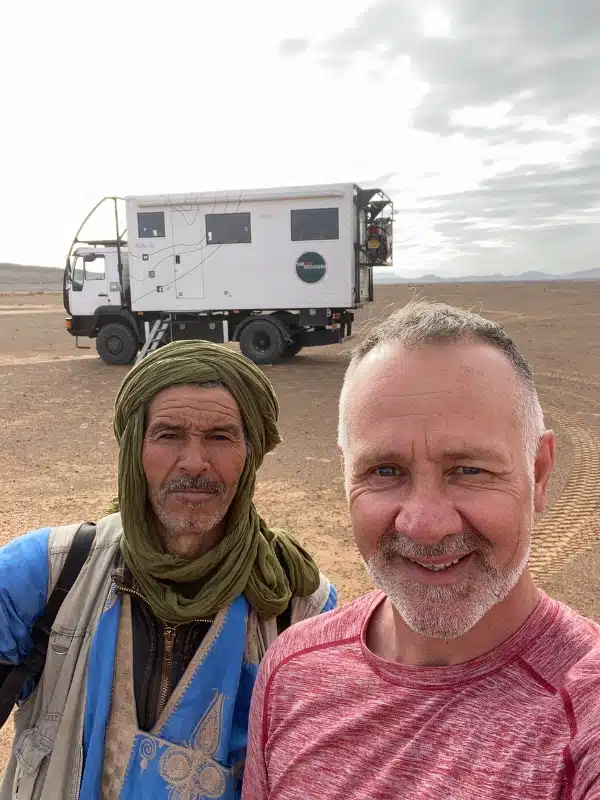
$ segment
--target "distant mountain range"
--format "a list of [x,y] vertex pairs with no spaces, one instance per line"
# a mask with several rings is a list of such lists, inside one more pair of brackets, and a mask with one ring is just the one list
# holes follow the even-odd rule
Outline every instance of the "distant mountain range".
[[21,292],[25,293],[42,291],[47,292],[58,292],[62,290],[63,270],[56,268],[27,266],[12,264],[0,263],[0,292]]
[[386,272],[384,268],[374,273],[374,282],[378,284],[388,284],[409,283],[413,284],[428,283],[462,283],[485,282],[518,282],[527,281],[531,282],[564,281],[579,280],[583,281],[600,280],[600,267],[566,274],[545,273],[540,271],[529,271],[514,275],[508,275],[497,273],[486,275],[476,275],[443,277],[433,274],[424,275],[420,277],[404,278],[396,273]]
[[[600,267],[561,275],[546,273],[539,271],[530,271],[515,275],[506,275],[499,273],[487,275],[474,275],[455,277],[443,277],[433,274],[428,274],[418,277],[403,277],[396,272],[384,268],[375,270],[374,281],[377,285],[388,284],[462,283],[484,282],[488,283],[507,282],[587,281],[600,280]],[[56,292],[62,290],[63,270],[49,267],[39,267],[0,263],[0,292],[26,292],[45,291]]]

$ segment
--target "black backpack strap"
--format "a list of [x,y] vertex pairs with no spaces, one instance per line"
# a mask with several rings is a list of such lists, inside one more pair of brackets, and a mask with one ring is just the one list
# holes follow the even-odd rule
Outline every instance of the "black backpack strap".
[[33,624],[31,634],[33,646],[30,652],[20,665],[1,665],[0,670],[0,728],[5,723],[21,695],[26,681],[33,680],[36,686],[43,671],[51,630],[62,603],[75,581],[89,554],[95,537],[96,527],[93,523],[83,523],[76,532],[56,585],[47,602],[44,612]]
[[66,559],[53,591],[47,603],[44,613],[33,625],[32,636],[35,645],[37,644],[35,634],[39,634],[39,642],[43,647],[45,655],[51,629],[62,603],[76,580],[89,554],[95,537],[96,527],[94,523],[83,523],[77,531],[74,537]]
[[291,623],[292,601],[290,600],[287,607],[281,614],[277,616],[277,627],[278,635],[280,634],[289,627],[290,627]]
[[[278,636],[291,625],[292,601],[293,598],[291,598],[286,608],[276,618],[277,630]],[[285,559],[281,559],[280,563],[289,581],[290,576]]]

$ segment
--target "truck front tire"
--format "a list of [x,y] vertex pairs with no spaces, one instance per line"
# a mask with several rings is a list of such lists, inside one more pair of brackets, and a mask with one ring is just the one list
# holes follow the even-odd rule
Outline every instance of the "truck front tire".
[[127,324],[121,323],[109,323],[101,328],[98,333],[96,339],[96,348],[99,356],[105,363],[113,365],[129,365],[134,361],[138,351],[138,341],[133,331]]
[[276,362],[282,358],[286,349],[286,343],[279,327],[275,324],[265,319],[255,319],[244,326],[239,337],[240,349],[243,355],[257,364],[268,364]]

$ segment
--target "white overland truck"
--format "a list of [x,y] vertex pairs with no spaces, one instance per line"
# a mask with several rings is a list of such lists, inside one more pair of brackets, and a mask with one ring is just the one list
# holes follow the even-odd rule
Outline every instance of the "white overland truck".
[[[362,189],[351,183],[343,184],[176,195],[108,197],[96,205],[81,225],[69,251],[64,276],[65,327],[74,336],[95,338],[98,355],[108,364],[127,365],[169,341],[200,338],[218,342],[238,341],[242,353],[258,365],[292,357],[305,347],[343,342],[351,335],[355,309],[373,300],[373,267],[392,265],[393,202],[380,189]],[[93,241],[78,238],[86,224],[104,202],[114,204],[115,232],[114,238]],[[119,207],[124,202],[127,228],[120,231]]]

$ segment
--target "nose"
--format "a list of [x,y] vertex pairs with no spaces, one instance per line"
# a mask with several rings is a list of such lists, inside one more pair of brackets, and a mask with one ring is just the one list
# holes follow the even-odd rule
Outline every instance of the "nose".
[[436,545],[449,535],[456,535],[462,532],[464,527],[462,519],[448,495],[443,486],[438,486],[434,479],[416,479],[408,495],[406,495],[395,519],[395,531],[407,536],[417,543],[427,545]]
[[189,437],[181,449],[179,454],[178,465],[179,469],[184,473],[191,476],[197,476],[207,472],[211,469],[209,454],[206,443],[198,437]]

